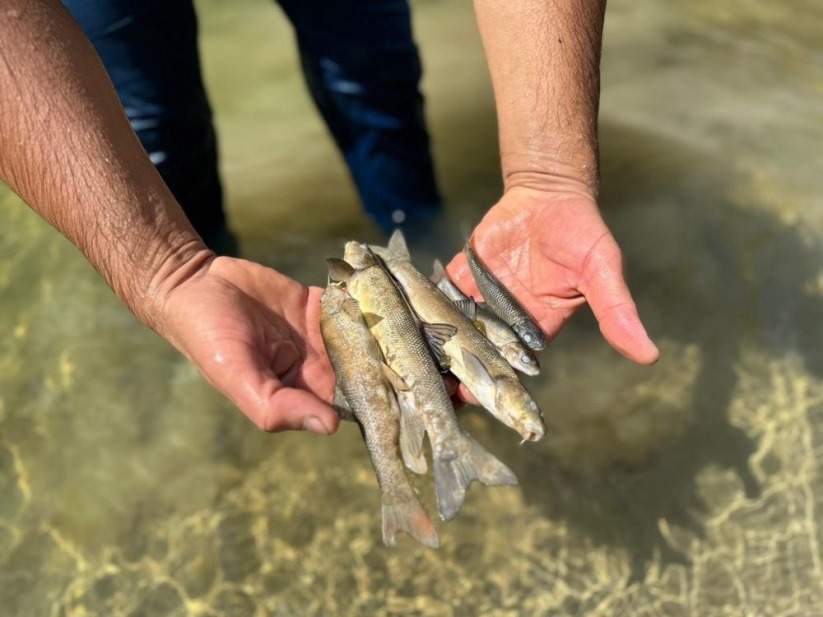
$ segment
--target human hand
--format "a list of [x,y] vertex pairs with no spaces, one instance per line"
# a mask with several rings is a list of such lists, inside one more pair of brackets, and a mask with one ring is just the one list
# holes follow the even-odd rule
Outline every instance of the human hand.
[[[472,245],[485,264],[535,318],[551,340],[575,311],[588,302],[599,323],[601,332],[607,341],[622,354],[640,364],[652,364],[659,358],[659,351],[646,333],[623,276],[621,251],[602,218],[594,200],[576,193],[551,194],[543,191],[518,186],[509,189],[498,203],[492,207],[473,232]],[[447,267],[451,279],[465,292],[476,296],[480,295],[469,270],[465,256],[461,251]]]
[[319,328],[319,300],[323,290],[315,287],[308,288],[274,270],[245,260],[219,257],[207,261],[191,276],[173,288],[162,302],[157,330],[193,362],[210,383],[228,398],[260,429],[272,432],[303,429],[324,434],[334,433],[340,419],[330,405],[334,387],[334,375],[323,344]]

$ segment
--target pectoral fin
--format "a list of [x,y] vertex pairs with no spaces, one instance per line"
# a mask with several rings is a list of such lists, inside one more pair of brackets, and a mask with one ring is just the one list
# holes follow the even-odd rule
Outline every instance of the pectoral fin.
[[484,386],[489,387],[495,387],[495,382],[484,365],[476,355],[466,350],[465,348],[461,348],[464,364],[471,372],[477,376]]
[[333,407],[338,414],[341,420],[350,421],[354,421],[355,417],[347,400],[341,389],[337,385],[335,388],[333,402]]
[[424,474],[427,470],[427,464],[423,452],[423,442],[425,435],[425,428],[421,416],[411,403],[411,398],[400,395],[398,399],[400,411],[400,429],[399,444],[402,458],[405,465],[408,469],[418,474]]
[[457,332],[457,328],[450,324],[437,324],[423,323],[422,328],[428,343],[442,371],[445,372],[449,370],[450,366],[450,360],[443,347]]
[[454,301],[455,306],[474,323],[477,319],[477,306],[473,298],[469,297],[463,299]]
[[350,317],[355,321],[359,322],[361,318],[361,314],[357,300],[349,296],[342,304],[342,308],[346,313]]
[[383,373],[394,389],[398,392],[404,392],[409,390],[409,387],[403,379],[393,370],[387,364],[383,363],[382,366]]

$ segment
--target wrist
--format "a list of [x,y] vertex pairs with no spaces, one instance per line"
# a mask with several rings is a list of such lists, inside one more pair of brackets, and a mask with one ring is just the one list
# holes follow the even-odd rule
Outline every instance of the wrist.
[[[532,139],[532,142],[514,146],[518,140],[523,143],[524,139],[509,139],[502,141],[501,156],[504,185],[505,190],[517,186],[524,186],[551,193],[572,193],[596,200],[599,184],[599,160],[597,132],[592,126],[587,130],[580,130],[575,137],[564,137],[561,131],[552,131],[551,143],[545,143],[545,138],[541,136]],[[501,138],[506,132],[501,124]]]
[[593,174],[588,174],[589,168],[582,169],[565,165],[557,166],[549,170],[538,170],[520,169],[504,172],[504,195],[520,195],[528,201],[540,202],[573,199],[583,199],[596,203],[598,192],[598,175],[596,165]]
[[206,273],[210,265],[217,256],[196,238],[170,250],[166,256],[162,259],[151,280],[149,295],[149,326],[160,333],[164,328],[165,322],[163,309],[169,297],[180,287]]
[[193,230],[177,230],[153,240],[153,244],[142,255],[119,267],[129,282],[113,285],[114,289],[132,311],[142,322],[162,336],[168,339],[170,335],[165,314],[166,303],[172,294],[182,286],[206,272],[210,263],[215,259],[215,254],[209,250]]

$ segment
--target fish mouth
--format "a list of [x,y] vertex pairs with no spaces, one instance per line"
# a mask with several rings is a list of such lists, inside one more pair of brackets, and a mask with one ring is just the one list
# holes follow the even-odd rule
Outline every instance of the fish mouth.
[[514,367],[524,374],[530,376],[536,376],[540,374],[540,368],[532,364],[517,363]]
[[527,442],[537,441],[541,439],[545,433],[545,429],[543,425],[533,425],[528,427],[527,427],[521,433],[522,438],[521,445]]
[[501,353],[511,366],[522,373],[531,376],[536,376],[540,374],[540,367],[538,359],[530,350],[520,343],[503,345],[500,349]]
[[521,322],[511,326],[521,339],[531,350],[538,351],[543,350],[547,344],[546,334],[533,322]]

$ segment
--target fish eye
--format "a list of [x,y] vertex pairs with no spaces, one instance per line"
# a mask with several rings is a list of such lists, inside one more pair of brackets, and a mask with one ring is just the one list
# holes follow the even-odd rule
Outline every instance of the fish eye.
[[538,407],[535,401],[530,401],[529,405],[532,410],[538,410]]
[[525,333],[523,338],[525,342],[531,342],[533,337],[532,336],[530,333]]
[[523,362],[525,364],[529,364],[531,363],[531,359],[528,355],[524,355],[522,356],[521,357],[521,362]]

